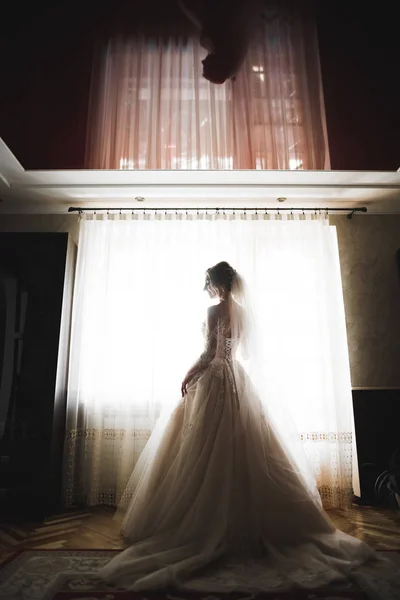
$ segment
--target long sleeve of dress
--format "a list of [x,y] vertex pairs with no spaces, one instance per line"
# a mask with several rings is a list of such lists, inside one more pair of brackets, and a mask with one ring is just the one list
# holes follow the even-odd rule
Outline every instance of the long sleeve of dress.
[[214,358],[216,354],[217,344],[217,329],[216,325],[215,320],[208,316],[206,325],[204,345],[204,350],[198,359],[190,369],[188,373],[188,377],[192,378],[193,377],[207,368]]

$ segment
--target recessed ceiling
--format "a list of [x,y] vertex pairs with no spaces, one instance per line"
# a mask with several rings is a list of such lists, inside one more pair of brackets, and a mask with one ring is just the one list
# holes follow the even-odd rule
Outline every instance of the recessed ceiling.
[[[0,213],[55,213],[66,212],[70,206],[95,207],[200,207],[224,207],[247,206],[272,208],[282,205],[277,198],[286,198],[283,205],[287,207],[335,207],[352,208],[366,206],[369,213],[400,213],[400,172],[332,171],[271,171],[251,170],[229,171],[166,171],[84,170],[26,171],[0,138],[0,197],[3,201],[0,205]],[[145,199],[139,203],[137,197]]]

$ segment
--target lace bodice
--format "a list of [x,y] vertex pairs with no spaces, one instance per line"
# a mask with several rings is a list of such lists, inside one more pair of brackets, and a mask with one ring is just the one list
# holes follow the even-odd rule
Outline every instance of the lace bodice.
[[207,331],[206,322],[203,323],[202,328],[204,339],[204,351],[200,358],[201,362],[205,365],[216,359],[231,360],[234,356],[239,341],[230,337],[230,325],[228,319],[219,319],[212,331]]

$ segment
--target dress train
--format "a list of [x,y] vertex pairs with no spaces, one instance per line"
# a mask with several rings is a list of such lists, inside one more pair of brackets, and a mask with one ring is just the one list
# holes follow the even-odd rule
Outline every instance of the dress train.
[[247,592],[274,591],[300,587],[311,589],[333,584],[346,587],[353,579],[372,586],[377,598],[400,599],[400,571],[395,572],[391,561],[379,558],[367,544],[337,530],[310,492],[271,424],[245,370],[234,358],[232,340],[223,336],[215,343],[210,332],[201,361],[201,372],[191,381],[185,398],[177,403],[169,417],[160,419],[135,468],[124,498],[128,506],[121,529],[130,546],[103,567],[100,574],[105,580],[133,590],[149,590],[173,588],[210,592]]

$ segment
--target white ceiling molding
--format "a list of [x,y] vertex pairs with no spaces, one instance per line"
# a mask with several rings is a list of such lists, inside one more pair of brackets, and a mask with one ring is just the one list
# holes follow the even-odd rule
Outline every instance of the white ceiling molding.
[[[65,213],[70,206],[93,207],[189,207],[224,207],[247,206],[273,208],[283,205],[276,199],[286,197],[285,207],[339,207],[352,208],[366,206],[369,213],[391,214],[400,213],[400,172],[342,171],[325,171],[239,170],[235,171],[119,170],[82,170],[26,171],[0,138],[0,197],[3,201],[0,205],[0,213],[16,214]],[[136,201],[137,196],[145,199],[140,202]]]

